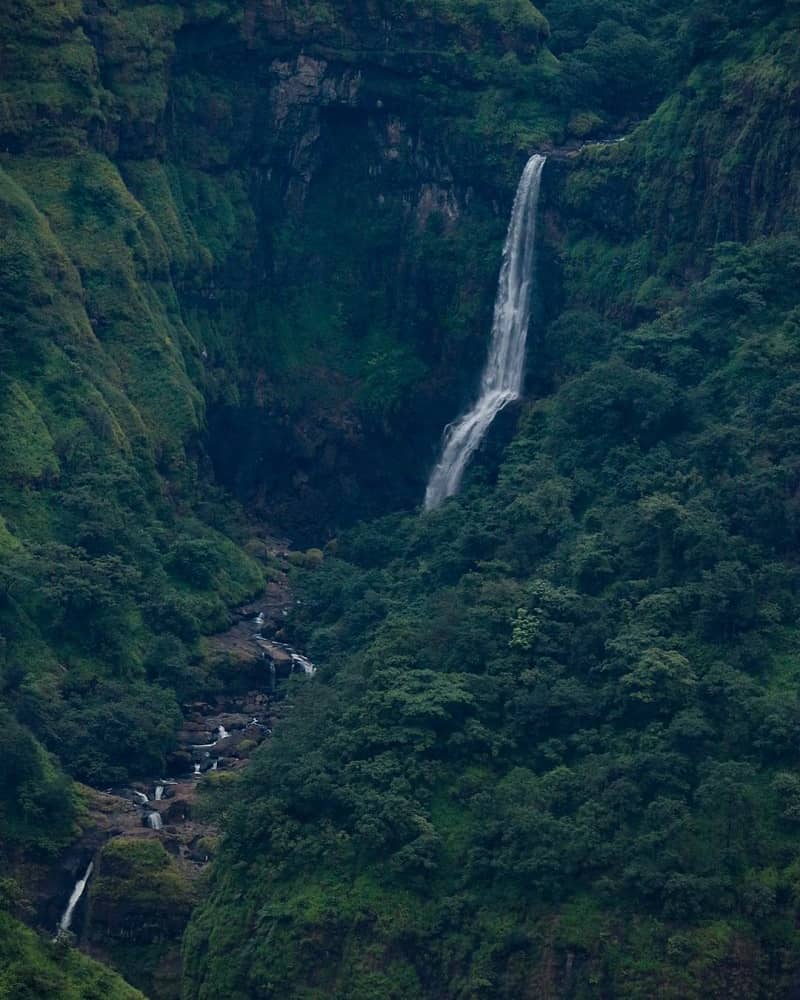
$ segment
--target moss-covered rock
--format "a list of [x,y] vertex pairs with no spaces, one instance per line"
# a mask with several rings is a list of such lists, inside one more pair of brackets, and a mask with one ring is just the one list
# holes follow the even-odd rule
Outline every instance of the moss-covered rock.
[[151,995],[169,998],[180,995],[180,940],[196,896],[196,891],[187,874],[169,854],[158,839],[146,837],[115,837],[103,847],[90,888],[84,937],[93,953],[105,957],[131,981]]

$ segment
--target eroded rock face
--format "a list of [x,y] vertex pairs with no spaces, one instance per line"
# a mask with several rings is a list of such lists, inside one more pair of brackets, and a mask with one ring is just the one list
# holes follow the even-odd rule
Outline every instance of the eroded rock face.
[[[5,68],[19,84],[0,108],[0,153],[65,158],[58,174],[80,174],[88,205],[112,214],[124,202],[158,243],[136,275],[145,289],[151,283],[173,304],[152,350],[169,345],[187,402],[187,426],[209,426],[208,446],[219,478],[286,528],[318,539],[342,521],[418,499],[442,427],[473,387],[485,344],[507,208],[530,140],[514,115],[514,68],[535,65],[548,29],[535,7],[521,4],[511,20],[494,5],[431,4],[413,12],[397,2],[276,2],[146,5],[124,0],[118,4],[75,3],[55,11],[33,54],[10,52]],[[36,103],[23,97],[37,58],[55,74],[74,57],[73,81]],[[101,301],[88,301],[89,321],[96,334],[107,339],[115,329],[116,312]],[[203,393],[208,421],[198,420]],[[58,49],[70,37],[77,49]],[[89,155],[96,177],[83,168]]]
[[[89,891],[88,911],[83,943],[90,953],[107,960],[113,950],[119,957],[121,950],[131,955],[133,978],[161,997],[178,996],[180,987],[180,939],[195,900],[195,888],[181,871],[178,861],[158,838],[119,837],[110,841],[100,853]],[[147,949],[154,967],[142,966],[137,973],[135,956],[142,953],[138,949]]]
[[[242,187],[252,229],[244,272],[237,257],[221,264],[206,295],[222,305],[245,288],[251,308],[235,400],[212,398],[209,411],[210,445],[218,476],[297,539],[318,540],[321,528],[419,498],[440,431],[473,386],[487,333],[505,216],[525,153],[511,143],[506,170],[496,170],[503,158],[471,134],[483,91],[499,96],[492,68],[507,53],[522,63],[536,60],[547,26],[531,6],[531,20],[510,30],[492,13],[479,23],[471,13],[433,8],[411,16],[396,4],[338,3],[314,6],[269,2],[249,5],[240,28],[224,33],[217,22],[187,24],[178,32],[170,86],[179,113],[165,124],[167,155]],[[466,240],[474,247],[473,264],[457,266],[456,245]],[[227,380],[212,349],[204,363],[213,377]],[[271,317],[261,330],[251,316]]]

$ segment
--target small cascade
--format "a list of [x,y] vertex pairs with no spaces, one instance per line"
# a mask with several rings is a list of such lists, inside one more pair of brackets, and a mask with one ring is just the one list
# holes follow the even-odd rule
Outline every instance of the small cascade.
[[70,929],[75,910],[85,890],[93,870],[93,861],[90,861],[82,877],[78,879],[73,889],[66,908],[59,922],[58,929],[59,934],[68,932]]
[[133,795],[138,803],[142,805],[147,804],[149,800],[147,795],[137,790],[133,790]]
[[218,736],[218,740],[217,742],[225,739],[229,737],[230,735],[223,725],[219,725],[217,730]]
[[431,510],[458,492],[464,472],[471,457],[481,443],[494,419],[507,404],[519,398],[523,388],[526,346],[534,272],[534,254],[537,211],[541,179],[546,157],[534,154],[526,164],[517,189],[505,244],[495,303],[493,323],[488,358],[482,374],[479,397],[470,409],[445,429],[440,460],[430,476],[424,501],[425,510]]
[[295,665],[299,666],[307,676],[313,676],[316,671],[316,667],[305,657],[295,652],[291,652],[292,666],[292,672],[294,672]]
[[155,785],[155,796],[154,794],[155,801],[161,801],[164,793],[165,787],[163,784]]
[[196,775],[200,775],[201,773],[201,764],[197,762],[195,763],[194,764],[194,774]]
[[220,758],[216,758],[213,762],[210,769],[211,771],[215,771],[218,769],[219,759]]
[[148,813],[146,819],[147,825],[150,829],[157,830],[162,830],[163,825],[160,813],[155,811]]

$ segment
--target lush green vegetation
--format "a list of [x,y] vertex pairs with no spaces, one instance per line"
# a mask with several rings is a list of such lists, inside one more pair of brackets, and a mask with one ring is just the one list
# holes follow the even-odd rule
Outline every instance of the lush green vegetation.
[[11,746],[5,760],[0,838],[4,847],[60,848],[71,835],[75,806],[52,751],[72,776],[102,786],[159,770],[178,723],[177,698],[199,689],[204,680],[196,665],[197,636],[226,624],[228,607],[260,588],[262,572],[235,543],[244,537],[234,508],[199,473],[194,444],[203,422],[204,402],[198,386],[197,348],[182,321],[170,272],[170,254],[161,231],[134,197],[92,130],[109,127],[116,111],[113,96],[99,81],[96,53],[85,32],[79,4],[16,4],[3,13],[0,28],[8,42],[2,103],[7,150],[0,163],[0,555],[0,683]]
[[90,926],[89,939],[92,947],[111,957],[114,967],[149,996],[172,998],[180,997],[180,941],[190,913],[196,891],[159,840],[118,836],[106,844],[100,854],[97,868],[89,889]]
[[0,912],[0,997],[4,1000],[41,1000],[45,997],[61,1000],[143,1000],[143,994],[127,984],[115,973],[83,956],[65,944],[42,940],[33,932]]
[[[14,0],[0,12],[0,687],[0,723],[9,738],[0,766],[0,859],[13,873],[68,846],[84,817],[70,777],[101,787],[159,772],[175,737],[181,701],[222,685],[202,659],[201,635],[225,626],[229,608],[261,588],[265,572],[246,552],[247,521],[216,479],[273,527],[328,548],[296,561],[299,604],[290,627],[322,670],[310,686],[298,679],[287,721],[241,782],[224,783],[227,825],[211,893],[186,938],[188,997],[265,997],[784,996],[798,975],[798,607],[797,550],[800,204],[797,116],[797,2],[650,0],[457,0],[263,3]],[[470,391],[484,348],[507,209],[524,155],[568,141],[632,131],[628,139],[549,164],[542,204],[539,313],[531,341],[530,403],[503,416],[459,499],[432,515],[384,514],[416,503],[439,431]],[[105,847],[90,896],[100,939],[103,913],[127,914],[126,940],[100,941],[123,970],[158,993],[157,951],[136,937],[144,911],[173,942],[194,901],[160,844],[123,839]],[[3,918],[0,987],[10,995],[128,996],[115,979]],[[26,915],[24,891],[4,882],[1,905]]]
[[[800,968],[795,792],[800,759],[793,735],[800,712],[796,498],[800,441],[795,440],[800,251],[796,188],[768,180],[798,157],[791,116],[799,39],[790,17],[765,7],[724,16],[700,46],[699,9],[679,24],[681,45],[668,56],[676,74],[700,60],[685,84],[625,143],[587,150],[574,170],[552,165],[543,210],[553,222],[541,254],[544,325],[532,345],[532,395],[497,469],[498,439],[460,497],[429,516],[393,516],[352,528],[328,546],[322,565],[299,572],[295,633],[323,670],[296,696],[293,714],[248,771],[220,854],[212,896],[197,912],[186,943],[192,996],[402,997],[435,996],[777,997],[786,995]],[[559,25],[549,4],[554,44],[586,63],[599,42],[590,4],[583,23]]]

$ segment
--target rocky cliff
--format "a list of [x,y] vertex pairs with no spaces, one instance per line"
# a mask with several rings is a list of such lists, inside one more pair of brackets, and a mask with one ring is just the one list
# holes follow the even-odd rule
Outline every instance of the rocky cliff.
[[[545,47],[547,21],[525,0],[502,5],[433,3],[422,9],[393,4],[109,4],[17,5],[32,25],[30,37],[15,35],[0,130],[8,178],[32,200],[78,273],[88,326],[121,368],[130,402],[172,449],[191,439],[207,414],[210,452],[222,480],[296,531],[351,518],[361,510],[416,500],[438,428],[467,389],[482,347],[504,217],[522,153],[561,128],[556,111],[548,118],[531,113],[530,83],[555,72]],[[377,464],[367,456],[390,448],[398,460]],[[105,253],[94,236],[106,232]]]

